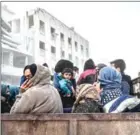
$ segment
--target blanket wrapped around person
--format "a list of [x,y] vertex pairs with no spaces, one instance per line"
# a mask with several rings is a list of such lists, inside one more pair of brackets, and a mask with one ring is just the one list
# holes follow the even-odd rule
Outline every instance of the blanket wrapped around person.
[[102,110],[102,108],[100,102],[100,97],[99,93],[94,87],[92,84],[84,84],[80,85],[77,89],[76,98],[76,100],[72,109],[72,112],[75,113],[90,113],[101,112]]

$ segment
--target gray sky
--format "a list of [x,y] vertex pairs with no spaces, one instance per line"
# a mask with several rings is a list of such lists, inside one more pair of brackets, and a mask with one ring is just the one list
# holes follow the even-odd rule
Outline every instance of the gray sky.
[[76,32],[77,32],[88,40],[90,44],[90,50],[91,56],[96,63],[102,62],[106,63],[117,58],[123,58],[126,62],[127,66],[126,73],[131,74],[132,78],[137,77],[138,71],[140,71],[140,66],[139,57],[138,53],[140,52],[139,45],[140,47],[140,2],[2,2],[5,4],[12,10],[20,15],[26,10],[32,9],[36,7],[44,8],[50,13],[63,22],[69,27],[74,26]]

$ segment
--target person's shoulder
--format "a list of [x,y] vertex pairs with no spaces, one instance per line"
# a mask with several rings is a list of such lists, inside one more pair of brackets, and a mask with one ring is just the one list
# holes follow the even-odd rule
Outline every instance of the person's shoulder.
[[127,80],[131,80],[131,76],[130,76],[126,74],[124,76]]

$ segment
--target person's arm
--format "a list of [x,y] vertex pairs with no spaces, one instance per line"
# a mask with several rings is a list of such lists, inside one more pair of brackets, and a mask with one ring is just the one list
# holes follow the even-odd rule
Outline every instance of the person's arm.
[[24,94],[20,93],[19,96],[18,94],[15,102],[10,111],[11,114],[22,113],[29,113],[31,111],[33,103],[32,104],[33,100],[32,102],[30,96],[25,93]]
[[[20,92],[19,95],[16,96],[16,100],[14,104],[11,109],[10,113],[12,114],[19,113],[27,113],[31,110],[33,105],[33,100],[32,102],[33,98],[32,97],[32,101],[30,95],[31,95],[33,94],[29,93],[30,91],[30,89],[29,89],[32,85],[32,83],[31,82],[27,80],[28,81],[26,81],[22,84],[20,88]],[[28,90],[29,90],[29,91],[25,91]]]
[[63,79],[59,81],[60,87],[62,91],[62,92],[66,94],[66,93],[70,94],[71,93],[67,85],[67,83],[65,79]]

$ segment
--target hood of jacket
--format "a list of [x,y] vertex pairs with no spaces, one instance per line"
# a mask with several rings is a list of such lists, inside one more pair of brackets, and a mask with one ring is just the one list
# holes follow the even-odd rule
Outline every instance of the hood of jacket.
[[35,75],[34,74],[33,79],[32,77],[30,81],[33,83],[33,86],[37,85],[41,85],[50,84],[51,76],[51,74],[49,68],[43,67],[45,66],[37,65],[37,69]]

